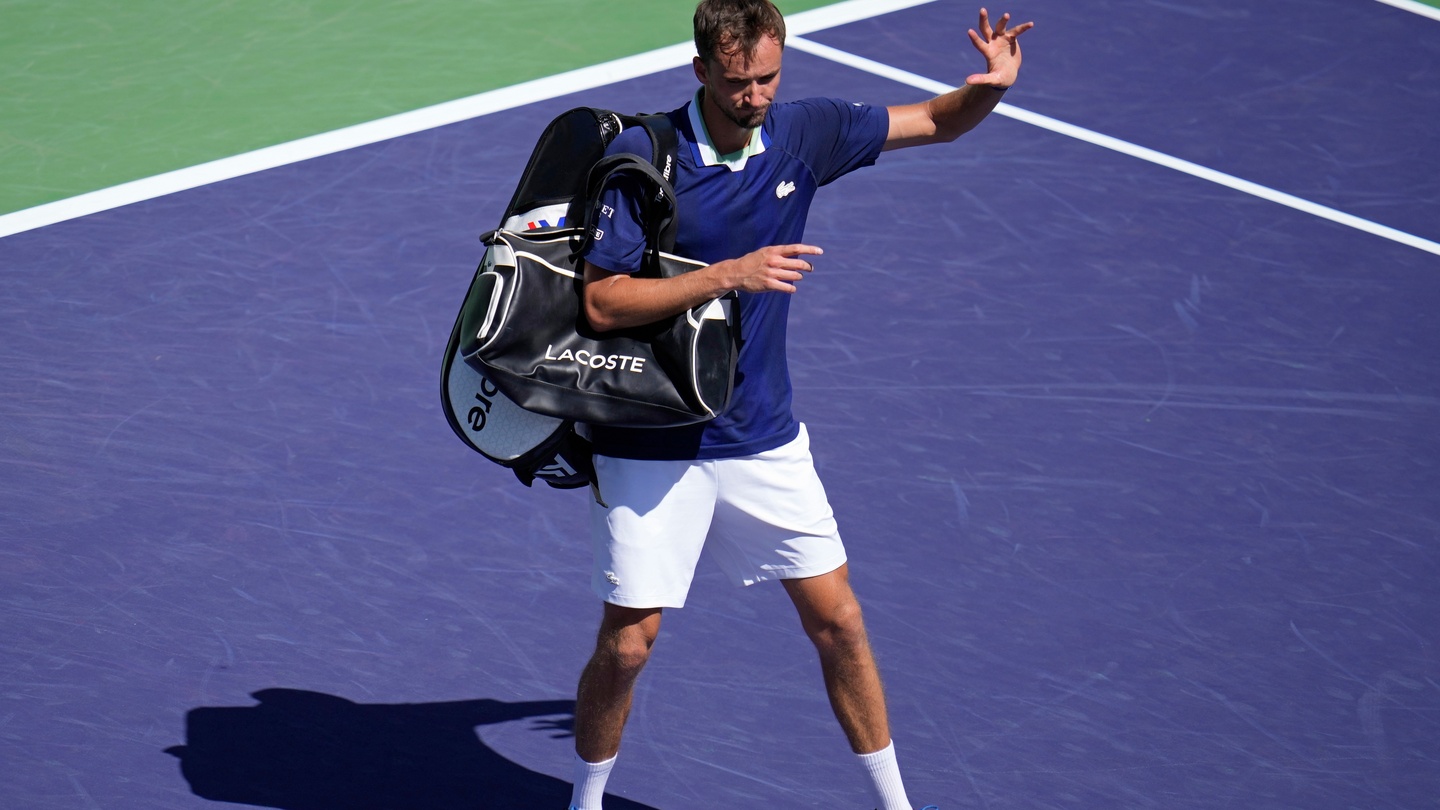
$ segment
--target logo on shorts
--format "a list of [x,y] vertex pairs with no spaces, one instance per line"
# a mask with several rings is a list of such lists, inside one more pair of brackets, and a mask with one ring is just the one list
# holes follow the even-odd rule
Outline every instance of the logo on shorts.
[[617,575],[612,571],[606,571],[605,576],[607,580],[611,585],[618,586],[620,585],[620,581]]
[[783,181],[776,187],[775,192],[777,198],[781,200],[796,190],[795,184],[791,181]]

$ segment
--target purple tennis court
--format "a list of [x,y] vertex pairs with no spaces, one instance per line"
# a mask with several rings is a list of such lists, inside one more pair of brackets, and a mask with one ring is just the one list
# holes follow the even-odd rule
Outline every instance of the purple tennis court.
[[[1440,254],[1423,247],[1440,239],[1440,24],[1376,3],[1275,1],[1264,8],[1111,0],[1082,4],[1040,0],[1008,11],[1037,23],[1011,104],[1411,235],[1409,244],[999,114],[954,145],[893,153],[820,194],[807,237],[827,251],[794,299],[790,351],[798,402],[851,555],[853,577],[887,681],[897,750],[917,808],[1440,808]],[[438,407],[441,352],[480,251],[545,121],[574,105],[653,111],[682,103],[695,84],[685,67],[0,238],[0,437],[0,735],[5,807],[198,808],[217,802],[290,809],[563,807],[569,795],[572,693],[600,612],[589,583],[586,493],[522,486],[453,437]],[[736,589],[703,563],[687,608],[670,612],[640,687],[607,809],[855,807],[866,789],[827,704],[815,657],[780,587]],[[809,40],[954,85],[973,69],[971,7],[943,1],[806,36]],[[929,93],[792,47],[781,94],[905,104]]]

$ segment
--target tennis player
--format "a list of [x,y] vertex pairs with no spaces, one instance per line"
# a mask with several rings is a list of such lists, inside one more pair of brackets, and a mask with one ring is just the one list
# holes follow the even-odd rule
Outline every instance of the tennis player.
[[[703,547],[738,585],[777,580],[784,585],[817,652],[831,705],[882,810],[913,810],[902,784],[879,675],[856,597],[849,584],[846,554],[827,497],[813,466],[806,429],[794,416],[785,342],[789,301],[822,249],[802,241],[808,210],[819,187],[875,161],[882,151],[952,141],[978,125],[1015,81],[1022,60],[1017,38],[1034,24],[1011,25],[1008,13],[993,24],[984,8],[969,37],[986,62],[986,71],[969,76],[964,86],[926,102],[886,108],[823,98],[778,102],[786,22],[768,0],[703,0],[694,14],[696,94],[669,115],[679,137],[677,253],[709,265],[673,279],[636,278],[645,241],[635,188],[620,182],[606,194],[595,240],[585,258],[585,315],[601,331],[636,326],[669,317],[731,291],[738,291],[743,339],[732,403],[722,416],[698,426],[668,429],[593,428],[596,475],[604,503],[592,506],[593,588],[604,604],[596,647],[579,681],[576,716],[576,759],[572,810],[600,810],[604,787],[618,753],[636,679],[650,656],[665,609],[683,607]],[[651,146],[642,128],[618,135],[609,151],[651,155]]]

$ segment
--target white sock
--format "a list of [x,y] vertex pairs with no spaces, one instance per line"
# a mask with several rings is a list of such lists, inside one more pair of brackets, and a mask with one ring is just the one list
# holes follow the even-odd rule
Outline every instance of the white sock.
[[600,763],[589,763],[576,754],[574,770],[575,775],[570,810],[601,810],[606,782],[617,757],[613,757]]
[[898,766],[892,741],[885,749],[868,754],[858,755],[864,769],[870,778],[874,796],[879,805],[878,810],[913,810],[905,791]]

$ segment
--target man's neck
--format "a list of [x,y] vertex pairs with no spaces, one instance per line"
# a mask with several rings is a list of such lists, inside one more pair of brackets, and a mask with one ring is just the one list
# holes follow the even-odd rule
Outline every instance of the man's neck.
[[755,130],[743,128],[736,124],[721,112],[708,98],[703,88],[701,88],[700,110],[702,119],[713,146],[720,155],[728,155],[743,149],[750,141]]

